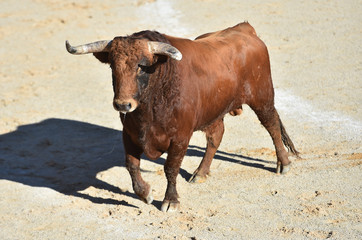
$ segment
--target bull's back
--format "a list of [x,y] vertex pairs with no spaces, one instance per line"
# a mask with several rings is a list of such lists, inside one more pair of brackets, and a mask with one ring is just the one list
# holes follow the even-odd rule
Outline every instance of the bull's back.
[[182,78],[182,86],[181,93],[184,97],[181,98],[184,102],[183,106],[189,106],[190,110],[195,113],[195,128],[199,129],[204,127],[219,117],[223,117],[226,113],[239,107],[246,102],[245,89],[245,81],[252,81],[251,77],[247,76],[250,68],[248,59],[253,58],[256,53],[263,51],[264,44],[257,36],[252,26],[247,23],[242,23],[230,28],[216,32],[202,35],[194,41],[179,39],[171,39],[171,43],[181,51],[183,55],[183,59],[179,64],[179,68]]
[[198,40],[206,38],[219,37],[225,37],[223,38],[233,37],[236,35],[242,35],[240,34],[251,35],[256,35],[255,29],[248,23],[246,22],[242,22],[244,23],[240,23],[232,27],[222,30],[214,32],[203,34],[197,37],[195,40]]

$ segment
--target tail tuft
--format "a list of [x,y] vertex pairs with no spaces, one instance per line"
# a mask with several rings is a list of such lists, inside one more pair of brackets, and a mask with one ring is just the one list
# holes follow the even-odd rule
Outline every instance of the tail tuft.
[[299,158],[299,154],[301,154],[296,150],[292,141],[288,135],[280,119],[279,118],[281,132],[282,140],[285,146],[288,150],[290,152],[295,155],[295,156]]

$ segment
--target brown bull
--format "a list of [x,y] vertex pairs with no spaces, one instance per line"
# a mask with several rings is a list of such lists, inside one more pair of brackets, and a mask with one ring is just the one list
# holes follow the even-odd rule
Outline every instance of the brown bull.
[[197,181],[206,178],[210,171],[210,165],[220,143],[224,132],[223,117],[230,112],[233,116],[241,113],[243,104],[247,104],[254,110],[262,124],[268,131],[276,148],[277,162],[276,173],[287,173],[291,164],[283,144],[294,154],[298,154],[284,128],[274,105],[274,91],[272,82],[268,52],[266,46],[257,36],[252,26],[247,23],[242,23],[230,28],[216,32],[202,35],[193,41],[169,36],[152,31],[143,31],[127,37],[117,37],[110,41],[102,41],[74,47],[66,42],[67,50],[73,54],[93,53],[101,62],[110,64],[112,71],[114,98],[113,104],[115,109],[120,112],[120,117],[123,124],[123,141],[126,154],[126,166],[131,176],[134,191],[144,202],[151,203],[153,199],[150,185],[143,180],[140,173],[140,158],[142,153],[154,160],[160,157],[164,152],[168,153],[164,168],[168,183],[161,211],[173,211],[179,208],[178,195],[176,189],[176,179],[183,159],[186,153],[190,139],[194,131],[200,130],[206,133],[207,145],[206,152],[199,166],[190,180]]

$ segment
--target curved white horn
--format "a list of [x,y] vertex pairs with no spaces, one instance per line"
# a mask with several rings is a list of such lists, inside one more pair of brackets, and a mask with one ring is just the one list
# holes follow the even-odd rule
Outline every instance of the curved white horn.
[[171,45],[166,43],[153,41],[149,41],[148,44],[149,50],[151,53],[169,56],[170,57],[173,59],[180,61],[182,59],[182,55],[180,51],[176,48]]
[[83,54],[99,52],[109,52],[110,46],[112,41],[110,40],[99,41],[87,44],[76,46],[75,47],[70,45],[67,39],[66,42],[66,48],[69,53],[74,54]]

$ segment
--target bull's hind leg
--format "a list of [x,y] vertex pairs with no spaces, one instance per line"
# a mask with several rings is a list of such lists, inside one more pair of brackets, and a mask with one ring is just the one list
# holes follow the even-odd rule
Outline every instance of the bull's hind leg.
[[206,136],[207,142],[207,146],[205,154],[199,166],[195,171],[191,177],[189,181],[189,182],[200,183],[205,181],[210,172],[210,167],[214,156],[221,142],[224,131],[224,126],[223,119],[221,119],[216,121],[205,129]]
[[[279,173],[283,174],[287,173],[290,169],[290,165],[291,161],[288,158],[288,154],[283,144],[282,137],[282,125],[278,114],[274,106],[268,108],[264,107],[260,109],[253,108],[258,117],[262,124],[268,131],[273,141],[276,150],[277,160],[277,164],[276,173],[279,174]],[[286,131],[285,134],[286,136]]]
[[134,192],[145,202],[148,204],[152,203],[153,200],[151,188],[149,184],[143,180],[143,179],[140,172],[140,159],[142,152],[143,152],[141,148],[140,148],[132,142],[129,136],[126,132],[123,132],[123,140],[126,153],[126,167],[130,174],[132,180],[132,184]]

